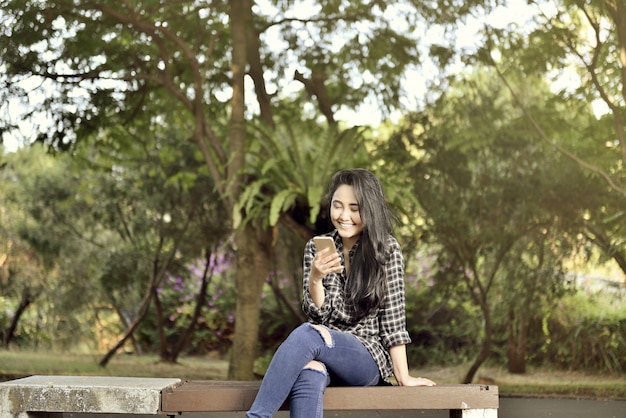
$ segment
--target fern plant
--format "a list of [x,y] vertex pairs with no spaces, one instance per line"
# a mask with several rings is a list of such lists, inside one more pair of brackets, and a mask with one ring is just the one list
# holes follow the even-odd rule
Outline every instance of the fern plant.
[[365,128],[359,126],[343,129],[337,126],[325,126],[312,119],[302,119],[298,116],[284,112],[278,116],[277,128],[273,129],[259,123],[250,123],[249,128],[250,137],[245,176],[247,180],[247,185],[235,209],[234,218],[236,226],[253,218],[264,217],[268,226],[274,226],[279,222],[281,215],[295,208],[308,212],[307,222],[314,224],[319,214],[322,201],[329,181],[334,172],[344,168],[364,166],[368,160],[365,145]]

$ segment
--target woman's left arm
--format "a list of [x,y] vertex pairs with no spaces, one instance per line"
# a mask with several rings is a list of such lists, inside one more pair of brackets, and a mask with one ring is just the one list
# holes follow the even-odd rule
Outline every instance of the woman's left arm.
[[390,354],[392,361],[394,374],[399,386],[434,386],[436,383],[427,378],[417,377],[413,377],[409,375],[408,364],[405,344],[395,345],[389,349]]
[[390,238],[386,266],[387,286],[387,294],[385,306],[381,311],[379,320],[383,344],[388,348],[392,362],[393,372],[399,385],[404,386],[432,386],[436,384],[428,379],[410,377],[406,352],[406,346],[411,340],[406,328],[404,273],[404,261],[400,247],[395,238]]

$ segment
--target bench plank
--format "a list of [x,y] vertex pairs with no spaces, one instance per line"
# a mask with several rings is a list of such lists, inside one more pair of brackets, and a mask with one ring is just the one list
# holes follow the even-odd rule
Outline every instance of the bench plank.
[[[499,405],[498,387],[478,384],[440,385],[430,387],[330,387],[325,390],[324,403],[324,410],[420,410],[478,410],[497,409]],[[221,381],[188,381],[179,386],[163,390],[161,398],[161,411],[165,413],[247,411],[255,397],[261,382]],[[465,417],[470,415],[459,415]]]

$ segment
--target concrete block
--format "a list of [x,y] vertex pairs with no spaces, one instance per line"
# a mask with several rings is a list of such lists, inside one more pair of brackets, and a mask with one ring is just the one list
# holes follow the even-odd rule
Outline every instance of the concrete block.
[[85,413],[116,413],[157,415],[160,408],[161,390],[178,386],[182,381],[177,378],[148,378],[126,377],[86,376],[41,376],[37,375],[0,383],[0,417],[28,417],[27,412],[62,412]]

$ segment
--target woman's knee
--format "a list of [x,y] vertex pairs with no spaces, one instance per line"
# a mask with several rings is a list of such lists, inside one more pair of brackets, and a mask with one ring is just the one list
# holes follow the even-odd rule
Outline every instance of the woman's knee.
[[[324,326],[316,324],[305,322],[295,329],[292,332],[289,336],[288,339],[296,341],[309,341],[314,344],[318,342],[317,338],[321,338],[323,343],[330,348],[333,344],[333,339],[331,333],[328,328]],[[312,333],[311,332],[317,335],[314,339]]]
[[332,337],[330,331],[326,327],[319,325],[310,325],[318,331],[324,340],[324,341],[328,346],[332,346],[333,342]]
[[318,361],[314,360],[312,360],[307,363],[304,368],[307,369],[315,370],[320,371],[326,373],[326,368],[324,364]]

